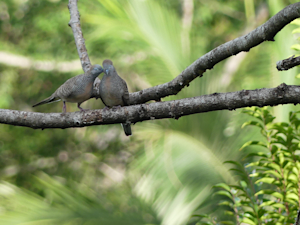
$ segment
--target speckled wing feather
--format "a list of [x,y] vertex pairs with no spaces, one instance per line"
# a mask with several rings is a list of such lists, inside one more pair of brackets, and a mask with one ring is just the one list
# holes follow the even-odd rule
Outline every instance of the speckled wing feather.
[[[88,82],[87,78],[89,78],[86,75],[82,74],[75,77],[69,79],[62,85],[57,89],[56,93],[61,99],[65,99],[67,101],[69,100],[71,103],[73,98],[76,103],[76,98],[84,93],[84,88]],[[86,78],[87,81],[86,82],[84,78]]]

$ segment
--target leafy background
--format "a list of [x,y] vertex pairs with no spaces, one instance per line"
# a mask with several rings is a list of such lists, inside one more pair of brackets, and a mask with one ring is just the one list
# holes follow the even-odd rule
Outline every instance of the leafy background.
[[[238,111],[205,113],[172,120],[152,121],[134,124],[132,138],[125,137],[119,125],[102,126],[62,130],[33,130],[28,128],[0,125],[0,224],[171,224],[196,224],[191,217],[194,213],[211,213],[217,204],[210,199],[212,185],[221,182],[234,182],[237,178],[228,170],[229,166],[222,163],[227,160],[241,161],[244,153],[239,152],[240,147],[249,139],[260,138],[257,130],[249,128],[239,129],[247,117]],[[175,77],[197,58],[221,44],[249,32],[289,4],[297,2],[296,0],[210,0],[165,0],[95,0],[91,1],[79,1],[82,28],[91,62],[100,64],[106,58],[112,59],[119,73],[127,82],[131,92],[169,81]],[[68,78],[82,73],[72,32],[68,26],[69,14],[66,0],[1,0],[0,8],[0,108],[45,112],[61,112],[62,103],[51,104],[32,109],[31,105],[52,94],[55,89]],[[274,62],[291,56],[294,52],[290,47],[297,42],[298,33],[292,34],[297,25],[286,26],[275,38],[276,42],[266,42],[246,53],[241,53],[220,63],[177,95],[163,99],[168,100],[214,93],[275,86],[281,83],[296,84],[296,69],[278,73]],[[278,121],[288,121],[288,112],[297,107],[288,105],[274,107],[274,114]],[[93,109],[103,108],[101,101],[93,99],[85,103],[83,107]],[[76,111],[76,104],[67,104],[67,111]]]

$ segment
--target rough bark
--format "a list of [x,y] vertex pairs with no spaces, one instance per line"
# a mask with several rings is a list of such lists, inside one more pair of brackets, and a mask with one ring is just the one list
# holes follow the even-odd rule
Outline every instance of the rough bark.
[[278,61],[276,64],[276,69],[277,67],[278,71],[281,71],[288,70],[296,66],[300,65],[300,55],[299,57],[295,57],[294,55],[292,56],[291,57],[284,60]]
[[91,63],[89,58],[85,44],[85,42],[81,28],[80,21],[80,15],[78,9],[78,5],[77,7],[78,0],[69,0],[68,9],[69,7],[70,16],[70,20],[68,25],[71,27],[73,32],[76,46],[78,53],[84,72],[85,72],[89,71],[91,67]]

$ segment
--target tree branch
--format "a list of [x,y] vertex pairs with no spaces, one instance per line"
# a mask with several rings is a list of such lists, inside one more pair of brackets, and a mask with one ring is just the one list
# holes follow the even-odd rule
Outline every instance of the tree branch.
[[300,65],[300,55],[299,57],[295,57],[294,55],[289,58],[284,60],[279,61],[275,64],[277,65],[276,67],[278,71],[288,70],[296,66]]
[[68,9],[69,7],[70,16],[70,20],[68,25],[71,27],[73,32],[76,46],[78,53],[84,72],[85,72],[89,71],[91,67],[91,63],[89,58],[85,44],[85,43],[81,29],[80,22],[80,16],[77,5],[78,0],[69,0]]
[[[274,41],[274,36],[285,26],[295,19],[300,17],[300,2],[288,6],[276,14],[265,23],[249,33],[219,46],[201,57],[189,66],[178,76],[168,83],[162,84],[130,94],[130,104],[140,104],[152,100],[160,100],[160,98],[166,97],[171,95],[175,95],[196,78],[199,76],[203,76],[203,73],[208,69],[212,69],[216,64],[233,55],[235,55],[243,51],[247,52],[252,48],[260,44],[265,41]],[[100,96],[96,86],[93,93],[95,97],[99,98]]]
[[102,125],[129,122],[134,123],[149,120],[171,118],[177,119],[183,116],[199,113],[221,110],[234,110],[238,108],[257,106],[272,106],[280,104],[287,104],[292,103],[297,105],[300,101],[300,87],[291,85],[282,84],[277,87],[268,89],[247,90],[225,93],[216,93],[202,96],[171,101],[161,102],[123,107],[104,110],[91,110],[83,112],[75,112],[63,114],[61,113],[39,113],[0,109],[0,123],[33,128],[63,128],[80,127],[96,125]]

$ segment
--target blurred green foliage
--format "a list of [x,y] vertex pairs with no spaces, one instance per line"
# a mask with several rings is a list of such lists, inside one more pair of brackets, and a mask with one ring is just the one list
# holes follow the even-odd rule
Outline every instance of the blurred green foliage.
[[[175,120],[152,121],[134,124],[132,138],[124,137],[120,125],[103,126],[61,130],[33,130],[28,128],[0,125],[0,174],[2,182],[0,188],[0,224],[40,224],[187,224],[194,211],[209,212],[214,208],[213,202],[209,201],[210,187],[218,182],[232,182],[236,179],[222,162],[226,160],[240,160],[239,147],[250,138],[259,137],[256,131],[250,128],[240,131],[239,127],[245,117],[238,112],[227,112],[223,111],[189,116]],[[127,82],[131,92],[166,82],[174,78],[197,58],[221,44],[246,33],[264,22],[278,11],[297,0],[250,0],[240,1],[222,0],[200,1],[184,0],[146,0],[94,0],[78,2],[82,29],[91,61],[100,64],[106,58],[112,59],[119,73]],[[0,52],[13,53],[33,62],[40,61],[50,63],[69,62],[78,59],[72,31],[68,26],[69,14],[66,0],[0,0]],[[275,62],[292,54],[291,45],[296,42],[291,34],[296,25],[289,25],[275,37],[276,43],[264,43],[244,55],[239,54],[217,65],[203,77],[194,81],[176,96],[169,97],[163,100],[178,99],[220,92],[267,87],[272,87],[281,83],[294,84],[295,70],[278,73],[275,69]],[[82,72],[69,67],[64,73],[57,69],[42,71],[33,64],[31,68],[9,65],[4,63],[0,65],[0,108],[32,111],[31,105],[50,95],[65,80]],[[41,112],[61,112],[62,103],[55,103],[35,108]],[[293,106],[275,107],[275,114],[279,119],[288,120],[286,114]],[[92,109],[103,108],[101,100],[91,99],[83,107]],[[76,104],[67,104],[67,111],[76,111]],[[23,64],[18,61],[13,64]]]

